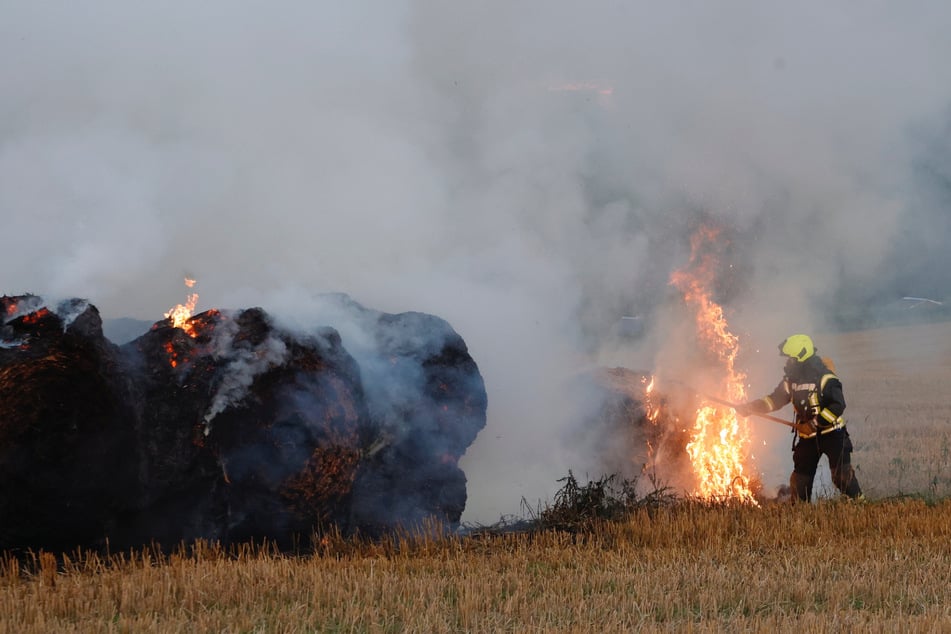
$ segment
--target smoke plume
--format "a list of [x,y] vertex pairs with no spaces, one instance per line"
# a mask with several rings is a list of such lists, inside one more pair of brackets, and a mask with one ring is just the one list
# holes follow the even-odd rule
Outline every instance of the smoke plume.
[[[126,3],[115,0],[51,4],[10,0],[0,3],[0,293],[89,298],[105,316],[155,320],[182,299],[181,278],[187,272],[202,284],[198,309],[258,306],[287,319],[319,313],[314,297],[339,290],[382,312],[422,311],[443,317],[463,336],[486,381],[489,423],[462,461],[469,480],[468,521],[490,522],[551,493],[581,451],[562,441],[578,408],[562,389],[581,368],[602,364],[648,369],[677,352],[679,309],[668,276],[688,258],[690,233],[702,222],[721,226],[731,242],[717,290],[743,347],[753,392],[770,389],[779,375],[774,343],[789,333],[827,330],[905,294],[944,298],[950,293],[951,83],[944,80],[951,49],[947,31],[951,10],[945,3],[819,3],[555,1],[449,3],[435,1]],[[637,317],[647,330],[631,344],[616,337],[622,316]]]

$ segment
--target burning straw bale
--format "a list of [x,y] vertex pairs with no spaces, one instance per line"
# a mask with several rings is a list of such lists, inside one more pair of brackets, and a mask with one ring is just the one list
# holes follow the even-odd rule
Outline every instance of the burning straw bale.
[[636,481],[647,475],[649,480],[664,479],[668,482],[690,469],[685,447],[689,439],[679,421],[679,413],[684,409],[673,405],[666,394],[654,389],[654,378],[651,373],[619,367],[610,368],[598,367],[576,376],[570,387],[575,396],[575,401],[584,404],[572,440],[573,445],[585,447],[590,454],[593,469],[601,474],[612,474],[623,481]]
[[320,526],[334,526],[335,530],[377,532],[429,518],[457,524],[466,501],[465,477],[457,461],[485,423],[486,398],[483,380],[462,339],[443,320],[422,314],[388,315],[367,310],[346,298],[348,310],[375,343],[351,355],[336,329],[324,326],[303,334],[278,327],[264,310],[206,311],[174,326],[171,319],[158,322],[140,338],[118,347],[104,338],[97,308],[77,299],[53,308],[35,296],[3,297],[0,312],[0,547],[64,548],[101,545],[107,538],[112,546],[200,539],[235,541],[265,538],[288,543]]

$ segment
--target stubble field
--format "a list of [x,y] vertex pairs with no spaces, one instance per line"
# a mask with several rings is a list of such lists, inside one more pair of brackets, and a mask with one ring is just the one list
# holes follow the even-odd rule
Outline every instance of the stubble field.
[[758,508],[696,504],[646,505],[622,521],[595,523],[582,531],[550,531],[441,537],[437,531],[369,544],[327,538],[312,555],[290,556],[264,548],[224,552],[212,545],[184,548],[170,556],[149,550],[106,557],[77,552],[61,560],[41,552],[22,560],[6,555],[0,561],[0,632],[483,632],[776,631],[951,632],[951,458],[949,452],[951,401],[945,391],[951,380],[951,324],[937,324],[823,336],[823,353],[832,355],[846,384],[849,420],[856,443],[854,459],[871,503],[857,504],[831,497],[810,505],[773,504]]
[[878,499],[895,495],[918,494],[933,497],[951,496],[951,323],[938,323],[913,326],[900,326],[824,336],[844,384],[848,404],[846,415],[855,445],[853,459],[866,492]]

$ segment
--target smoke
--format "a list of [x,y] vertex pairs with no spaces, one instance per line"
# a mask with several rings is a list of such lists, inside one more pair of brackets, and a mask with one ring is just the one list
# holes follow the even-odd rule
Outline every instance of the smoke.
[[240,402],[247,394],[256,377],[284,363],[288,357],[287,345],[280,338],[271,334],[257,342],[242,341],[236,344],[235,337],[239,332],[239,325],[231,319],[225,319],[214,333],[214,358],[226,361],[223,377],[217,388],[208,410],[203,418],[204,432],[208,436],[214,418],[228,407]]
[[[3,229],[0,292],[88,298],[107,317],[157,318],[182,299],[181,279],[186,270],[202,284],[199,308],[260,306],[290,314],[320,291],[341,291],[380,311],[424,311],[440,316],[464,337],[484,376],[489,397],[489,424],[462,461],[470,482],[467,519],[487,522],[550,494],[579,451],[561,442],[575,409],[561,387],[584,366],[607,363],[648,370],[669,350],[679,312],[667,279],[687,259],[689,235],[701,221],[723,226],[732,244],[719,297],[743,343],[753,391],[770,389],[778,372],[774,344],[788,333],[821,330],[889,299],[907,294],[946,297],[951,179],[951,84],[942,80],[951,52],[945,3],[920,2],[913,11],[892,2],[806,4],[593,2],[286,2],[276,7],[252,2],[43,4],[9,0],[0,4],[0,225]],[[632,346],[613,338],[621,316],[641,316],[649,330]]]

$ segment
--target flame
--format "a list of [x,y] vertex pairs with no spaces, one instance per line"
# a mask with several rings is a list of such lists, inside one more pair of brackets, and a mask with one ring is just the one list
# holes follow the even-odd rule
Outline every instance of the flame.
[[164,348],[169,356],[169,362],[172,368],[174,368],[178,365],[177,358],[178,354],[172,342],[170,340],[164,344]]
[[42,319],[49,315],[51,311],[44,307],[26,315],[22,319],[23,324],[33,324],[37,323]]
[[[192,293],[187,296],[185,304],[179,304],[164,314],[165,318],[172,320],[172,327],[181,329],[191,336],[196,338],[197,334],[194,328],[189,322],[198,300],[199,295],[196,293]],[[185,283],[186,287],[191,288],[195,285],[196,280],[185,277]]]
[[[644,386],[644,397],[643,401],[645,409],[645,417],[650,424],[656,426],[661,410],[659,405],[655,403],[652,395],[655,385],[655,376],[643,376],[640,381]],[[646,473],[650,465],[654,464],[657,458],[657,451],[652,441],[649,438],[646,442],[647,452],[647,460],[643,467],[643,471]]]
[[[687,307],[694,312],[697,342],[715,361],[715,369],[707,373],[718,380],[712,388],[731,402],[744,402],[746,398],[745,388],[746,376],[735,368],[735,361],[739,348],[739,338],[730,331],[722,306],[713,299],[711,289],[715,280],[716,262],[709,247],[717,243],[720,231],[704,226],[691,237],[691,262],[671,276],[671,284],[681,291]],[[749,428],[745,420],[741,421],[732,408],[717,407],[709,402],[702,402],[697,411],[686,449],[691,461],[696,481],[696,495],[703,499],[714,500],[736,499],[756,504],[749,478],[744,472],[750,443]]]
[[655,386],[655,377],[651,376],[649,378],[646,376],[640,380],[645,384],[644,393],[645,391],[645,396],[644,400],[646,412],[646,417],[650,423],[655,424],[660,413],[660,409],[659,405],[655,404],[652,398],[652,393]]

